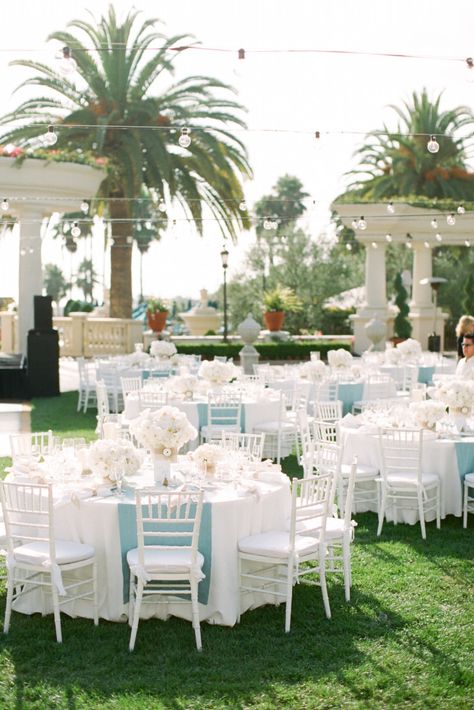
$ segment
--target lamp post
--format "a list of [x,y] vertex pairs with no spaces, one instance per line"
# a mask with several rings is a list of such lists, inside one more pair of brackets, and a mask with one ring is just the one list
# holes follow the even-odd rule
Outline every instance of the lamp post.
[[220,254],[223,270],[223,301],[224,319],[224,323],[223,342],[228,343],[228,332],[227,309],[227,280],[226,276],[228,265],[228,260],[229,254],[228,250],[224,247]]

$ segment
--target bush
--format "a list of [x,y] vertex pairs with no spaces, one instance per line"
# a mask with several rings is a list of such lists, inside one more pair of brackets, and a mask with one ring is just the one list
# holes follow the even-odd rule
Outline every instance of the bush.
[[72,312],[92,312],[96,306],[92,303],[80,300],[75,300],[71,299],[67,301],[67,302],[64,308],[64,316],[68,316]]
[[[309,360],[311,351],[320,351],[322,359],[326,359],[328,350],[341,348],[351,351],[351,346],[345,342],[339,342],[335,341],[330,343],[317,341],[301,342],[284,341],[286,342],[259,343],[255,346],[260,355],[260,361],[291,360]],[[187,354],[200,354],[203,359],[212,359],[216,356],[225,356],[234,360],[238,360],[243,344],[223,343],[201,344],[176,344],[178,353]]]
[[355,313],[355,308],[349,308],[345,309],[339,308],[325,308],[323,311],[320,326],[323,333],[328,334],[336,334],[341,335],[350,333],[352,329],[349,317],[350,315]]

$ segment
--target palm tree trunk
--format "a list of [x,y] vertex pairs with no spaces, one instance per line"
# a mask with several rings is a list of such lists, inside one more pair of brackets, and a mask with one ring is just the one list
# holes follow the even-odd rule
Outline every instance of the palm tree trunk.
[[132,312],[132,222],[128,220],[130,215],[126,202],[111,201],[110,213],[112,220],[112,235],[113,239],[111,249],[111,278],[110,301],[110,316],[117,318],[131,318]]

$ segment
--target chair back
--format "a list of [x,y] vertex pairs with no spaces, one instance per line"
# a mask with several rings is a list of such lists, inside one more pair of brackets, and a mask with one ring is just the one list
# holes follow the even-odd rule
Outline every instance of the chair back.
[[308,476],[312,472],[312,468],[314,452],[314,433],[309,421],[307,412],[303,410],[298,411],[297,420],[300,457],[298,462],[303,468],[304,476]]
[[141,389],[143,384],[141,376],[133,376],[131,377],[121,377],[121,387],[124,400],[130,392],[135,392]]
[[222,433],[222,445],[226,450],[237,451],[247,454],[250,459],[255,460],[261,460],[263,457],[263,453],[265,438],[265,433],[244,433],[224,431]]
[[118,366],[116,363],[106,363],[98,361],[97,370],[97,380],[101,381],[105,384],[109,402],[109,409],[114,412],[117,412],[123,408],[123,400],[122,391]]
[[0,481],[0,498],[3,512],[7,541],[8,554],[13,558],[15,547],[32,542],[46,542],[49,546],[50,561],[53,565],[56,558],[55,551],[52,485],[26,484]]
[[97,412],[99,418],[104,416],[110,414],[109,401],[107,392],[107,388],[106,383],[99,379],[96,383]]
[[323,400],[316,400],[314,403],[314,415],[317,420],[332,422],[340,420],[343,414],[343,404],[341,400],[331,400],[327,401]]
[[13,460],[18,457],[29,457],[40,454],[51,453],[53,448],[53,435],[52,430],[41,432],[23,432],[10,435],[10,441],[11,455]]
[[198,541],[201,521],[203,500],[203,492],[164,492],[160,489],[153,488],[137,489],[136,494],[137,535],[139,564],[144,568],[144,548],[157,550],[178,547],[190,550],[191,554],[192,564],[196,563]]
[[293,552],[295,543],[296,528],[306,521],[310,522],[318,532],[318,536],[320,544],[324,542],[327,516],[330,508],[334,485],[334,477],[332,472],[322,473],[318,476],[312,476],[301,479],[293,478],[292,483],[292,496],[290,526],[290,548]]
[[337,400],[338,384],[336,381],[330,380],[324,380],[316,385],[315,384],[314,399],[316,401],[322,400],[325,401],[330,401]]
[[145,388],[138,390],[139,406],[141,412],[144,409],[158,409],[166,405],[168,401],[168,392],[166,391]]
[[396,383],[394,379],[388,375],[380,374],[375,374],[369,376],[364,386],[363,399],[368,400],[396,397]]
[[228,391],[230,390],[208,394],[208,426],[224,429],[234,428],[238,433],[240,430],[241,410],[242,406],[241,399],[241,392]]
[[313,422],[314,439],[317,443],[337,443],[338,439],[338,426],[336,422],[316,419]]
[[421,482],[421,462],[423,439],[423,429],[383,428],[379,430],[379,441],[381,460],[381,472],[382,476],[385,480],[391,475],[412,473]]

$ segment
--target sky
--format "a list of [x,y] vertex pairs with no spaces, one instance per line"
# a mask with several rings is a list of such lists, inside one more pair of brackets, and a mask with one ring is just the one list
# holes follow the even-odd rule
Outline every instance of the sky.
[[[214,75],[237,88],[239,100],[248,108],[246,118],[249,129],[240,135],[248,150],[254,177],[243,185],[249,206],[269,191],[281,175],[296,175],[310,195],[304,226],[315,240],[329,228],[329,204],[348,184],[347,171],[355,167],[354,150],[363,143],[364,133],[387,124],[394,129],[396,120],[388,105],[410,100],[412,92],[427,88],[432,98],[443,91],[442,109],[463,105],[474,107],[474,69],[469,72],[463,60],[474,55],[474,0],[311,0],[138,0],[133,7],[143,12],[143,18],[156,17],[163,21],[160,29],[170,35],[183,32],[194,35],[201,48],[180,53],[176,79],[191,74]],[[1,114],[13,109],[26,94],[11,94],[29,71],[8,65],[11,60],[26,57],[53,63],[59,44],[45,41],[50,32],[66,28],[68,21],[79,18],[89,20],[88,8],[98,17],[107,10],[109,2],[98,0],[84,5],[68,0],[18,0],[8,4],[0,45]],[[198,300],[201,287],[213,293],[222,281],[220,258],[223,240],[215,224],[207,224],[204,238],[198,237],[191,226],[183,223],[168,232],[161,241],[153,245],[143,263],[143,293],[169,299],[177,295]],[[18,241],[12,236],[0,240],[0,295],[17,295]],[[68,277],[85,254],[82,245],[73,259],[48,238],[43,241],[42,262],[59,262]],[[230,252],[228,277],[232,279],[243,267],[245,254],[255,235],[243,232],[236,245],[227,245]],[[98,239],[93,254],[97,269],[107,281],[107,264]],[[139,295],[139,257],[134,255],[134,296]],[[123,16],[131,7],[123,0],[113,2],[118,16]],[[373,56],[379,52],[427,57],[423,59]],[[246,49],[246,59],[239,61],[237,49]],[[321,137],[317,142],[313,132],[320,131]]]

